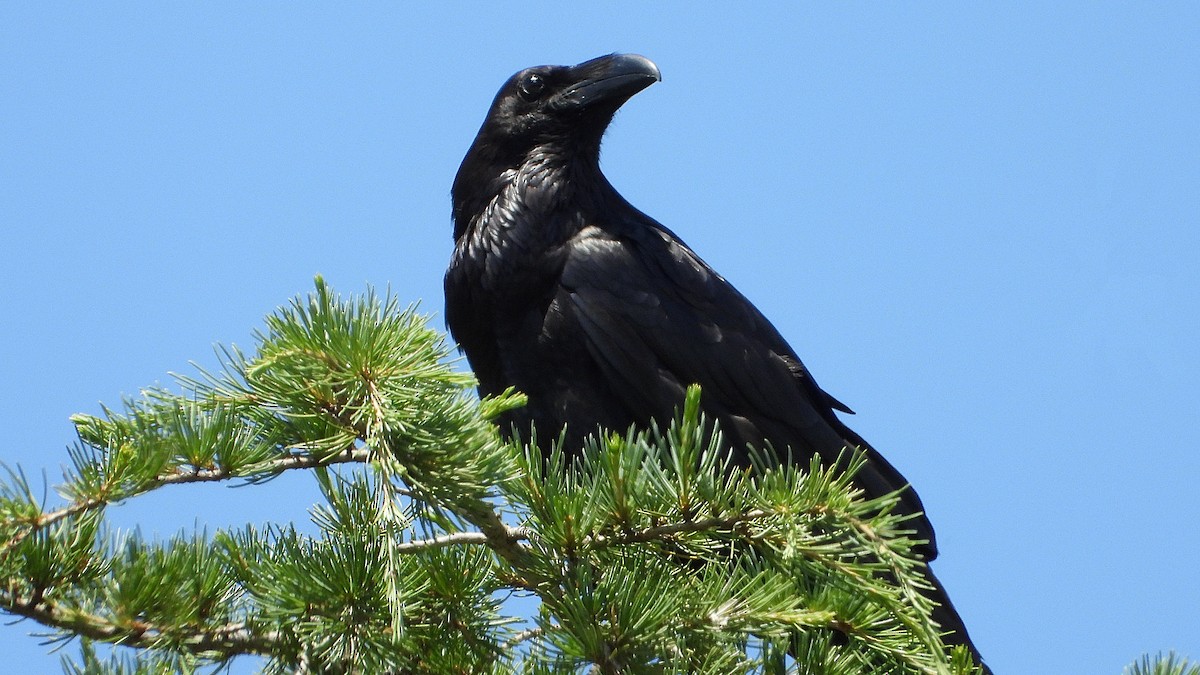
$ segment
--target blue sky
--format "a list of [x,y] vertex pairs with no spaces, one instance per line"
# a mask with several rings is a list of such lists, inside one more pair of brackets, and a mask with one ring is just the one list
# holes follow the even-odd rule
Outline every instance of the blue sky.
[[[310,287],[317,272],[343,293],[382,286],[434,313],[442,308],[441,276],[450,252],[449,185],[496,89],[514,70],[541,63],[573,63],[611,51],[639,52],[658,62],[665,80],[635,97],[620,113],[605,143],[603,167],[627,199],[675,231],[770,316],[827,390],[859,411],[849,422],[917,485],[938,531],[943,556],[935,565],[989,662],[1000,673],[1116,673],[1143,652],[1173,649],[1200,659],[1199,380],[1200,234],[1200,4],[1036,3],[742,8],[606,3],[590,9],[526,2],[450,9],[393,5],[4,3],[0,17],[0,332],[6,355],[0,362],[0,460],[57,479],[73,435],[67,418],[213,360],[213,343],[248,345],[261,317]],[[112,509],[114,523],[150,534],[304,518],[313,490],[305,477],[289,477],[258,488],[181,488]],[[57,672],[57,661],[19,624],[0,627],[0,653],[23,672]]]

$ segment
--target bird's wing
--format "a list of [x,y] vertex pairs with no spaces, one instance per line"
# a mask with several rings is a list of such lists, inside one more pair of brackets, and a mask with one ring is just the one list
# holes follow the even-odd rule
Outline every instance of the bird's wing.
[[[906,487],[904,476],[839,420],[831,408],[844,407],[818,387],[798,357],[761,313],[731,285],[665,229],[642,227],[615,236],[600,228],[585,228],[572,243],[552,310],[560,319],[576,322],[590,354],[612,390],[628,395],[630,405],[659,419],[671,417],[688,384],[700,384],[704,408],[717,419],[736,456],[743,461],[745,444],[761,446],[766,440],[780,453],[788,448],[800,459],[816,454],[831,464],[847,446],[864,448],[868,461],[856,481],[873,498]],[[920,515],[910,523],[920,538],[929,540],[928,557],[936,555],[932,526]],[[902,513],[915,514],[924,510],[912,488],[904,492],[899,508]]]

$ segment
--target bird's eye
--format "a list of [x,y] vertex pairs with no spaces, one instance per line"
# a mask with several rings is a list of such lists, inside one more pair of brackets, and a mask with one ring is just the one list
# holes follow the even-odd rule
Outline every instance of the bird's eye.
[[535,73],[531,73],[522,79],[518,86],[519,93],[525,100],[531,102],[539,98],[545,88],[545,81],[543,77]]

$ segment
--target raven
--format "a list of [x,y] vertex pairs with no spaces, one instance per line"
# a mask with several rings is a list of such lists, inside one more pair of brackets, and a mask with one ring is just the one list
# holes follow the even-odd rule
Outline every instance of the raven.
[[[528,396],[528,405],[505,414],[503,432],[538,430],[540,439],[557,438],[565,427],[566,450],[576,452],[599,427],[618,430],[671,420],[691,383],[701,385],[703,410],[719,423],[735,463],[748,464],[747,447],[787,449],[806,462],[814,454],[831,465],[847,447],[863,449],[868,461],[855,480],[870,498],[903,490],[897,509],[926,544],[919,552],[927,562],[937,556],[936,537],[919,498],[901,474],[834,413],[852,411],[820,388],[795,352],[761,312],[672,232],[625,201],[600,170],[600,142],[616,111],[633,95],[662,78],[656,64],[641,56],[613,54],[572,66],[537,66],[514,74],[499,91],[453,182],[452,194],[455,247],[445,279],[447,324],[478,378],[480,395],[495,395],[512,386]],[[966,644],[978,658],[961,619],[930,572],[931,596],[940,606],[935,616],[951,644]]]

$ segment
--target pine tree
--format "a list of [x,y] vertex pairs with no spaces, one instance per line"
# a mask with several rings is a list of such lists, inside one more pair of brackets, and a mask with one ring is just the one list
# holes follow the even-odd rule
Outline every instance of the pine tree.
[[[227,347],[218,372],[178,378],[177,391],[154,389],[98,416],[74,416],[78,438],[59,492],[66,503],[48,508],[21,471],[13,468],[0,486],[0,609],[83,641],[79,659],[65,664],[68,672],[190,672],[217,669],[242,655],[260,656],[266,673],[783,673],[977,673],[964,650],[948,653],[939,640],[904,521],[889,513],[895,497],[866,501],[850,482],[860,457],[847,458],[848,472],[811,464],[742,471],[723,464],[717,438],[699,412],[700,390],[691,389],[678,419],[666,429],[611,431],[594,440],[576,462],[502,442],[490,420],[523,400],[517,391],[479,402],[470,375],[456,370],[445,338],[412,308],[372,292],[342,300],[318,278],[315,292],[268,317],[252,355]],[[288,522],[149,542],[136,533],[115,534],[105,526],[105,507],[183,483],[260,482],[293,470],[311,473],[324,500],[311,511],[317,534],[302,534]],[[509,597],[528,597],[529,615],[514,616]],[[123,645],[111,658],[97,655],[95,642]]]

